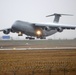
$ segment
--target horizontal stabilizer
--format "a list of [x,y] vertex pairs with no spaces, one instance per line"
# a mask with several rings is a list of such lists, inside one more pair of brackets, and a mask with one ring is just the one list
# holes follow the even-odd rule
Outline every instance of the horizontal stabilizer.
[[51,15],[47,15],[46,17],[55,16],[62,16],[60,15],[67,16],[74,16],[70,14],[59,14],[55,13]]

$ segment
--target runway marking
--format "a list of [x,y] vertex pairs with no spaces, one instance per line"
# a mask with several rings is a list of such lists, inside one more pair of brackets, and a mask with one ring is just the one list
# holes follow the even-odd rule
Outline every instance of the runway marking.
[[76,47],[56,47],[44,48],[34,48],[28,47],[30,48],[0,48],[0,50],[47,50],[45,49],[50,50],[68,50],[75,49],[76,51]]

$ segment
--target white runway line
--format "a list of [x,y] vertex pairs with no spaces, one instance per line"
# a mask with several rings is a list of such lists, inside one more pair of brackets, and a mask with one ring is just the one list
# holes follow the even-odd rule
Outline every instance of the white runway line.
[[76,49],[76,47],[52,47],[50,48],[1,48],[0,50],[47,50],[45,49],[50,50],[67,50]]

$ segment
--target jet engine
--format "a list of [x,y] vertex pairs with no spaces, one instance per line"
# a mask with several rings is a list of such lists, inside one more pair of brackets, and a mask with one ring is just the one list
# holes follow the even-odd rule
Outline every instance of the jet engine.
[[11,32],[8,30],[9,29],[3,31],[4,34],[9,34]]
[[63,30],[63,28],[59,27],[57,29],[58,32],[62,32]]
[[51,30],[50,27],[46,26],[45,29],[46,31],[50,31]]

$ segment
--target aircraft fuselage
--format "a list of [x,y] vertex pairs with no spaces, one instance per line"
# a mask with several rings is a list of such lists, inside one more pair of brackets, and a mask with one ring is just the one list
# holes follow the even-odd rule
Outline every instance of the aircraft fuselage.
[[[20,32],[29,36],[37,36],[36,33],[36,29],[40,29],[41,28],[36,27],[33,25],[32,24],[32,23],[21,21],[17,21],[12,25],[12,29],[16,32],[18,32],[16,33]],[[57,32],[57,30],[53,30],[47,31],[45,29],[41,29],[42,32],[42,35],[40,37],[42,36],[45,37],[53,34]]]

